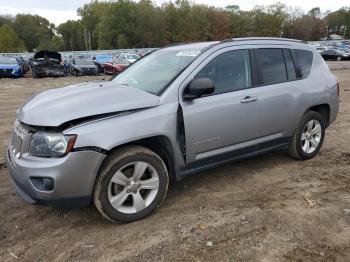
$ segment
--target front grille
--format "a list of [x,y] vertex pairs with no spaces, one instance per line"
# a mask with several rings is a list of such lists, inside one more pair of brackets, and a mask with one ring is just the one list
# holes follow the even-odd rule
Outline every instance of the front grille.
[[11,69],[0,69],[0,75],[7,75],[11,74],[13,70]]

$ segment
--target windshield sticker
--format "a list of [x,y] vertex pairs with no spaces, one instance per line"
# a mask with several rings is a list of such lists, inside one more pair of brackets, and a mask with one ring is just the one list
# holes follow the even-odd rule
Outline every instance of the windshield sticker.
[[189,50],[187,51],[181,51],[176,54],[176,56],[180,56],[193,57],[198,56],[200,53],[200,51],[194,51]]

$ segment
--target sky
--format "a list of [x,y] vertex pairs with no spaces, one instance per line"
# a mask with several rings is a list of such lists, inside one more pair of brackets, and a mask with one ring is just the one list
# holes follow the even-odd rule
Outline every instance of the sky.
[[[46,18],[51,22],[57,25],[70,19],[75,21],[79,18],[76,11],[78,7],[82,7],[85,3],[89,3],[91,0],[0,0],[0,14],[8,14],[15,15],[18,13],[37,14]],[[322,11],[330,10],[334,11],[344,6],[350,6],[349,0],[333,0],[331,1],[327,0],[323,1],[317,0],[279,0],[279,2],[285,3],[289,6],[298,6],[307,11],[314,7],[319,6]],[[277,3],[278,0],[203,0],[191,0],[198,4],[206,4],[219,7],[223,7],[234,4],[240,6],[241,10],[250,10],[256,5],[265,5]],[[170,0],[154,0],[152,1],[159,5]]]

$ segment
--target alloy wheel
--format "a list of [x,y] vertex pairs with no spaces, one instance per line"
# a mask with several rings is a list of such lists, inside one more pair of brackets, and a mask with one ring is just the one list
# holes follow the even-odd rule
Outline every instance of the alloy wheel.
[[112,177],[109,183],[108,190],[108,199],[113,208],[122,213],[129,214],[140,212],[151,204],[157,195],[159,188],[159,177],[155,168],[150,163],[139,161],[135,162],[129,163],[120,168]]
[[322,136],[322,129],[321,125],[319,121],[315,119],[308,121],[302,132],[301,141],[302,150],[306,153],[309,154],[313,153],[317,148],[320,143]]

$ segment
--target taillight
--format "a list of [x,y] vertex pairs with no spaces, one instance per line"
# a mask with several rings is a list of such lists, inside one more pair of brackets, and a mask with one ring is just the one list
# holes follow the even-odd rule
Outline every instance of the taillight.
[[337,94],[338,98],[340,94],[340,87],[339,80],[337,80]]

